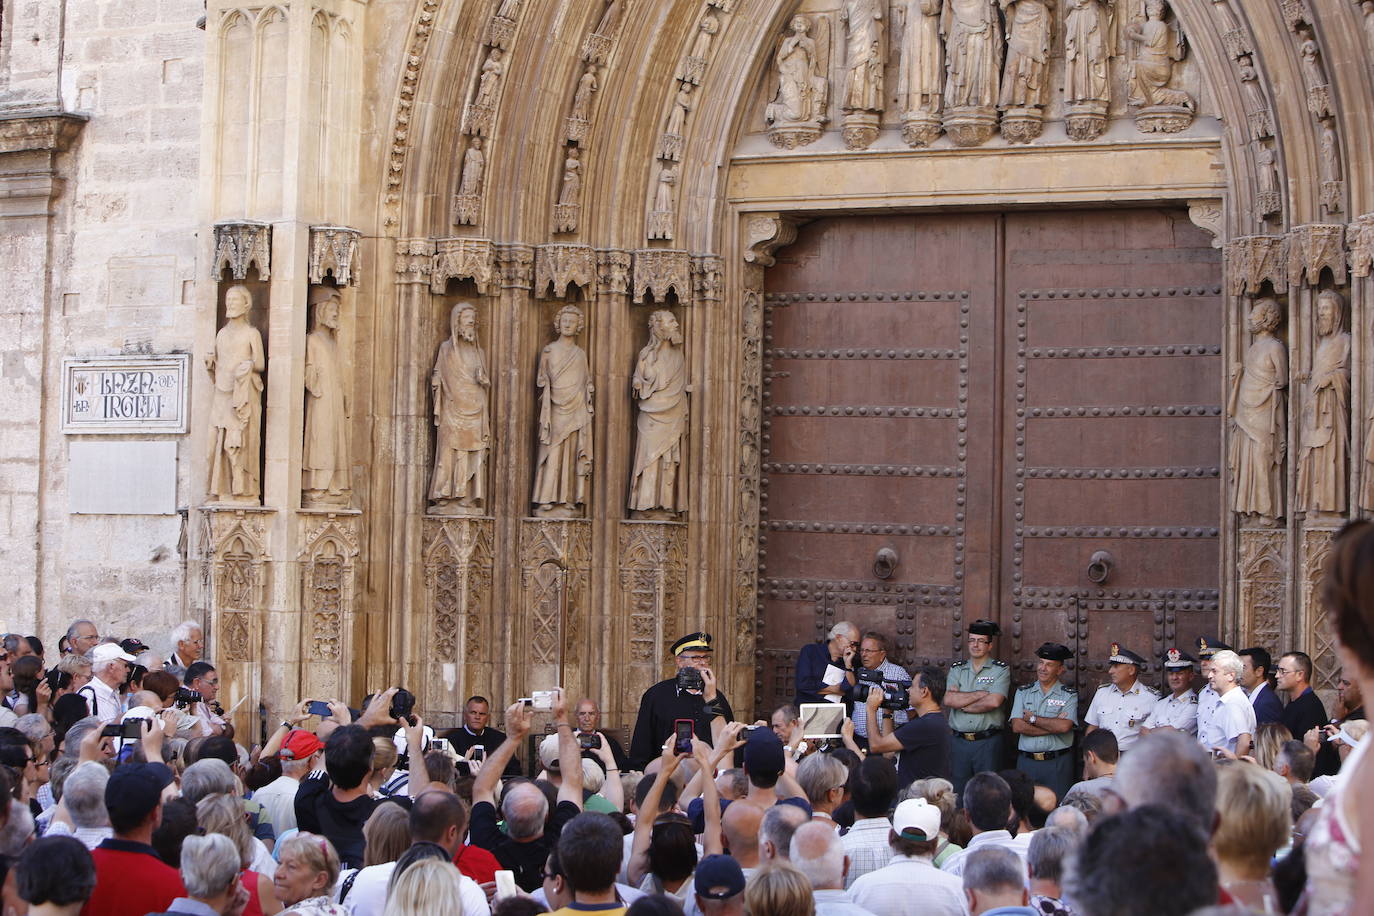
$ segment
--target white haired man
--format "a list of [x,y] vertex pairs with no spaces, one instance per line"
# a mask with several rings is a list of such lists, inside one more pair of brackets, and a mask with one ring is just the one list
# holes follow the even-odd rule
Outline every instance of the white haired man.
[[128,676],[129,670],[128,665],[135,661],[135,657],[126,653],[117,643],[103,643],[91,650],[93,679],[77,692],[85,699],[92,714],[104,724],[114,722],[123,712],[120,690]]
[[842,701],[853,688],[855,681],[855,665],[861,637],[859,628],[850,621],[841,621],[830,627],[826,643],[809,643],[800,650],[796,666],[796,704]]
[[1204,705],[1200,700],[1197,719],[1198,727],[1197,737],[1200,744],[1210,752],[1221,751],[1238,757],[1247,755],[1251,749],[1256,728],[1256,717],[1248,696],[1238,685],[1245,665],[1237,653],[1228,649],[1216,652],[1211,659],[1209,683],[1217,697]]
[[78,619],[70,625],[65,635],[65,639],[69,652],[76,655],[88,655],[93,648],[99,643],[101,638],[95,624],[87,619]]
[[194,621],[187,620],[178,625],[171,633],[170,640],[174,651],[164,664],[164,669],[175,676],[180,681],[184,679],[187,668],[203,658],[205,645],[203,627]]

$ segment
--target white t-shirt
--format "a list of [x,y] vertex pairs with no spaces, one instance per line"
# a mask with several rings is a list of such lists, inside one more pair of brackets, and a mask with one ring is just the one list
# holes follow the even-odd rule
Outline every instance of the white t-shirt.
[[1198,741],[1206,749],[1222,747],[1233,753],[1237,750],[1237,739],[1242,734],[1255,735],[1256,719],[1253,707],[1244,689],[1239,687],[1229,690],[1216,701],[1212,709],[1204,711],[1200,707],[1198,718]]
[[[388,886],[396,864],[392,862],[367,867],[359,871],[347,896],[342,902],[343,907],[356,916],[382,916],[386,906]],[[477,883],[466,876],[460,875],[460,903],[463,916],[490,916],[490,908],[485,894]],[[348,873],[344,873],[333,894],[336,900]]]

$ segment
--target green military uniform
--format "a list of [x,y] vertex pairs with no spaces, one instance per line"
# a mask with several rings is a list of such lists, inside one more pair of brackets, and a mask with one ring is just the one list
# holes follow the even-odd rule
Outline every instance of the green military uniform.
[[[1027,773],[1036,783],[1049,786],[1061,800],[1073,782],[1073,762],[1072,749],[1075,733],[1071,730],[1065,733],[1037,736],[1019,735],[1017,769]],[[1077,695],[1075,690],[1057,681],[1047,694],[1037,681],[1019,688],[1015,693],[1010,718],[1037,719],[1065,718],[1077,725]]]
[[[948,719],[953,735],[951,751],[952,782],[957,793],[962,793],[964,785],[971,776],[979,772],[1000,770],[1001,735],[1006,722],[1006,711],[1004,707],[983,713],[971,713],[951,708]],[[1005,662],[989,657],[977,671],[969,660],[958,661],[951,667],[947,682],[947,690],[962,692],[984,691],[1006,697],[1011,693],[1011,672]]]

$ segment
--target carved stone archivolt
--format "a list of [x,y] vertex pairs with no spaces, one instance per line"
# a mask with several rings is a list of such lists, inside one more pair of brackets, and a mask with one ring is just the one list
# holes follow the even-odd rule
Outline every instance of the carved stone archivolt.
[[251,267],[257,267],[259,280],[269,280],[271,273],[271,224],[252,221],[218,222],[214,227],[215,249],[210,279],[217,281],[221,278],[223,271],[227,269],[234,280],[245,280]]
[[622,643],[629,649],[623,693],[625,708],[634,708],[645,690],[659,679],[661,661],[675,633],[685,632],[688,622],[685,607],[688,526],[678,523],[621,521],[619,531],[618,555],[619,599],[618,618],[627,629]]
[[441,712],[440,727],[445,714],[451,718],[447,724],[456,726],[463,701],[470,693],[490,691],[493,656],[484,626],[491,618],[494,521],[489,518],[446,518],[426,517],[423,522],[425,623],[417,634],[419,666],[424,669],[413,682],[431,695],[420,697],[426,708]]
[[475,239],[446,238],[435,241],[429,276],[431,291],[439,295],[445,291],[450,280],[471,279],[484,294],[491,291],[496,272],[495,249],[491,240]]
[[1238,605],[1244,617],[1240,623],[1240,631],[1246,635],[1244,642],[1248,645],[1281,645],[1283,635],[1282,628],[1287,591],[1286,532],[1278,529],[1242,527],[1239,538],[1239,582]]
[[301,606],[304,614],[300,637],[300,657],[303,663],[302,692],[308,696],[341,697],[351,695],[348,676],[352,658],[352,634],[356,595],[356,570],[361,534],[361,516],[357,513],[308,514],[300,515]]
[[338,286],[357,286],[361,282],[358,267],[358,254],[361,231],[346,227],[324,226],[312,226],[310,230],[310,248],[308,277],[311,284],[322,284],[331,275]]

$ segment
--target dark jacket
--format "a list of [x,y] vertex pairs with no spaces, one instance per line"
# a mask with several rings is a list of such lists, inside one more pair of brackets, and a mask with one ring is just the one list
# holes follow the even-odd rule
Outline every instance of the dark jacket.
[[1301,741],[1306,733],[1313,728],[1327,724],[1328,719],[1324,706],[1313,690],[1309,687],[1301,694],[1290,701],[1284,709],[1280,720],[1291,732],[1295,740]]
[[326,774],[310,776],[302,781],[295,797],[294,805],[299,831],[321,834],[333,844],[344,868],[361,868],[363,863],[365,847],[363,827],[377,805],[377,800],[365,795],[348,802],[339,802],[333,795],[332,782]]
[[[704,701],[700,695],[678,692],[675,677],[662,681],[646,690],[642,697],[630,751],[630,758],[635,768],[643,770],[650,761],[660,756],[664,742],[673,731],[675,719],[693,719],[696,736],[707,743],[711,743],[710,719],[704,711]],[[718,699],[726,722],[734,720],[733,712],[723,693],[718,693]]]
[[[1251,700],[1256,717],[1257,724],[1282,722],[1283,704],[1272,687],[1267,682]],[[1294,737],[1301,741],[1301,736]]]

